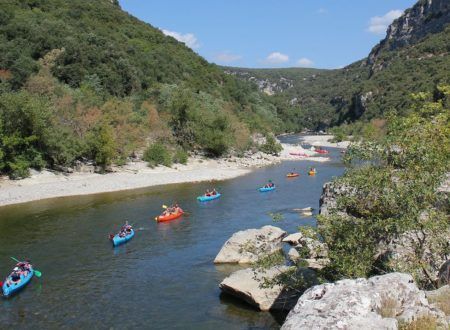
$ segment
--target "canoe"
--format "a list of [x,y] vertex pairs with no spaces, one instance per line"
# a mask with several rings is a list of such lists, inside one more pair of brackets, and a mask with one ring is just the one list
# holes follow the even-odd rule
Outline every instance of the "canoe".
[[221,197],[221,194],[220,193],[216,193],[218,194],[207,196],[205,195],[197,197],[197,200],[201,202],[211,201],[212,200],[217,199]]
[[301,174],[295,173],[291,174],[287,174],[286,177],[290,178],[297,177]]
[[119,234],[114,235],[113,239],[112,237],[113,246],[118,246],[127,242],[133,238],[135,234],[134,230],[132,229],[131,228],[131,232],[127,235],[123,237],[120,237]]
[[309,171],[308,174],[311,176],[313,176],[317,173],[313,171]]
[[268,188],[263,187],[259,188],[259,191],[262,192],[266,192],[275,190],[276,187],[274,186],[272,187],[266,187]]
[[[30,281],[34,274],[34,270],[30,265],[30,270],[26,276],[22,275],[20,277],[20,281],[17,282],[12,282],[11,277],[11,275],[9,275],[5,281],[2,286],[3,294],[6,298],[17,292],[27,285]],[[8,285],[7,283],[9,279],[12,284]]]
[[320,154],[328,154],[329,152],[329,151],[322,149],[317,149],[314,151]]
[[172,220],[176,219],[180,217],[185,213],[181,210],[181,211],[167,215],[164,216],[162,215],[159,216],[155,219],[159,222],[163,222]]
[[289,154],[293,156],[306,157],[308,157],[308,155],[304,153],[290,152]]

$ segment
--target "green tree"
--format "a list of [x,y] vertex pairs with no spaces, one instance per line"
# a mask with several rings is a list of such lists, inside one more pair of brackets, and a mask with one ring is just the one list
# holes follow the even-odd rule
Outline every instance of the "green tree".
[[104,169],[112,163],[117,154],[116,151],[116,142],[115,144],[113,129],[107,122],[104,121],[97,125],[94,129],[90,134],[89,138],[89,142],[93,159],[95,160],[96,164],[100,166]]

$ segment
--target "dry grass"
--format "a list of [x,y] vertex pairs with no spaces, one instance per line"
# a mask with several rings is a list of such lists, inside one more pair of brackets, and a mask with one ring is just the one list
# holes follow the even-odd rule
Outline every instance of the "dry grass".
[[400,324],[399,326],[399,330],[433,330],[437,329],[437,321],[435,317],[431,316],[424,316],[417,319],[410,323],[406,324]]
[[428,297],[429,302],[434,304],[448,316],[450,315],[450,290],[444,290],[441,295],[440,293],[439,295],[433,296]]
[[377,311],[383,318],[392,318],[396,317],[399,311],[401,306],[399,306],[397,299],[395,299],[386,295],[381,296],[381,304]]

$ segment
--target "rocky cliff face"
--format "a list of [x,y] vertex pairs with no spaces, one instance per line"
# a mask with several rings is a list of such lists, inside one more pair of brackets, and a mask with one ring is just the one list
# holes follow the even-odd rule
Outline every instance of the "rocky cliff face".
[[254,76],[251,72],[243,71],[235,71],[231,69],[227,69],[223,71],[227,74],[232,75],[244,80],[254,83],[258,86],[259,91],[266,93],[268,95],[272,95],[286,91],[294,86],[294,81],[290,79],[283,77],[279,77],[278,79],[260,78]]
[[421,0],[411,8],[405,11],[405,13],[390,25],[387,31],[387,36],[378,45],[374,47],[369,56],[367,61],[374,71],[382,69],[382,64],[377,62],[381,52],[385,50],[391,51],[406,46],[411,45],[419,41],[429,34],[441,32],[445,29],[446,25],[450,24],[450,0]]

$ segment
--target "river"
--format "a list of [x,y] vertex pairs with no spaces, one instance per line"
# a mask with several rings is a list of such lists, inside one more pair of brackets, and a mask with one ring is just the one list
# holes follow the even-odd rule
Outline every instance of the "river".
[[[282,319],[269,313],[260,312],[230,297],[221,295],[218,285],[231,271],[236,270],[236,266],[215,266],[212,261],[225,241],[236,231],[271,224],[292,232],[300,225],[315,225],[314,217],[301,217],[291,209],[312,206],[317,210],[323,184],[343,172],[339,150],[331,149],[332,162],[316,163],[305,161],[290,161],[274,166],[263,168],[236,179],[212,183],[190,183],[95,195],[54,199],[0,208],[0,274],[2,281],[14,265],[10,257],[29,258],[43,274],[41,280],[34,277],[28,287],[11,299],[0,299],[0,328],[88,328],[215,329],[277,329]],[[113,248],[107,238],[108,234],[117,231],[126,218],[138,229],[133,240],[121,247]],[[168,223],[157,223],[152,219],[161,212],[161,204],[168,204],[176,200],[190,215]],[[221,199],[203,204],[196,202],[196,197],[214,185],[223,195]],[[277,191],[260,194],[256,189],[268,179],[272,179],[277,185]],[[294,168],[302,174],[300,178],[288,179],[284,175]],[[314,178],[306,175],[309,166],[316,166],[318,173]],[[283,220],[274,222],[268,212],[283,214]],[[283,142],[297,142],[296,137],[285,137]]]

